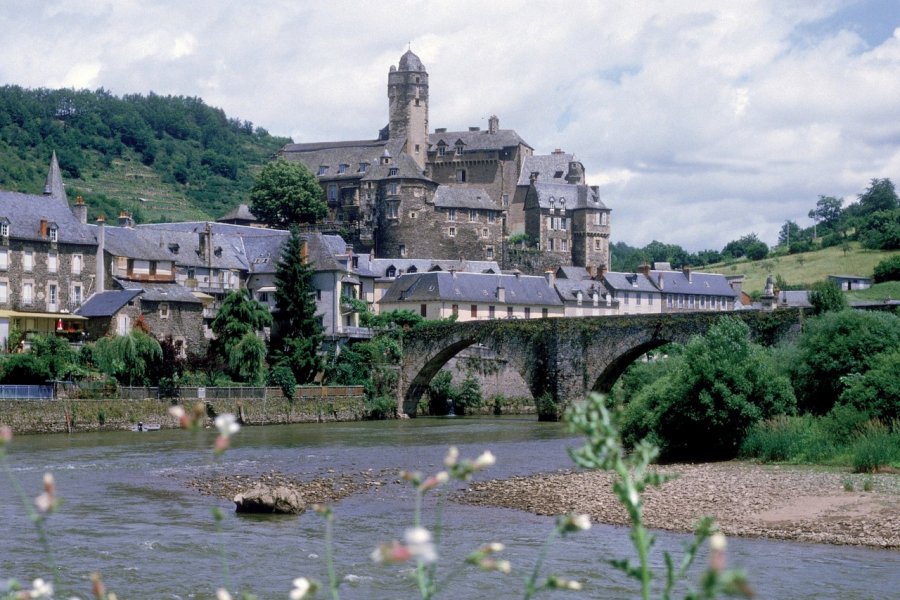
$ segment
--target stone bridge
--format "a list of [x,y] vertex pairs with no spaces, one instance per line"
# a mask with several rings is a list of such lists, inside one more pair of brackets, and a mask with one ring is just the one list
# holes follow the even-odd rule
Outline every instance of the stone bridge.
[[670,342],[685,344],[692,336],[704,334],[714,323],[726,316],[738,317],[749,325],[754,342],[773,344],[798,328],[804,314],[798,309],[780,309],[773,312],[752,311],[679,313],[621,316],[552,318],[529,320],[497,320],[460,323],[432,322],[406,332],[403,337],[403,352],[398,390],[398,407],[402,413],[415,417],[418,403],[431,380],[450,359],[465,348],[479,344],[495,352],[522,375],[537,402],[539,419],[556,421],[567,403],[583,398],[591,391],[607,392],[631,363],[647,352]]

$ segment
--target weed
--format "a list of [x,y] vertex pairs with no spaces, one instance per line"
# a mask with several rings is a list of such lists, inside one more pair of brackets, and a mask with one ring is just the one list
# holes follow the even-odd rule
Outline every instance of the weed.
[[844,491],[849,492],[853,492],[855,488],[854,489],[854,484],[852,480],[850,479],[845,479],[843,482],[843,487]]

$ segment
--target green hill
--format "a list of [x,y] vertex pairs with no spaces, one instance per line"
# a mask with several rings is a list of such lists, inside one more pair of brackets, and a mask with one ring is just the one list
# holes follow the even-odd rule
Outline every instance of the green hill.
[[290,139],[273,136],[249,122],[227,117],[221,109],[209,107],[199,98],[147,95],[130,95],[119,98],[106,91],[26,89],[16,86],[0,86],[0,189],[40,193],[51,153],[56,150],[71,201],[79,194],[87,200],[91,220],[101,213],[112,215],[123,209],[133,212],[138,221],[155,221],[216,218],[247,199],[256,172]]
[[702,267],[701,271],[719,273],[727,275],[745,275],[743,290],[749,292],[762,290],[769,275],[775,277],[779,275],[791,287],[797,289],[808,289],[813,283],[823,280],[829,275],[855,275],[871,277],[875,266],[886,258],[900,254],[900,250],[883,251],[863,249],[858,242],[851,242],[846,250],[836,246],[810,252],[789,255],[771,256],[758,261],[740,260],[713,264]]

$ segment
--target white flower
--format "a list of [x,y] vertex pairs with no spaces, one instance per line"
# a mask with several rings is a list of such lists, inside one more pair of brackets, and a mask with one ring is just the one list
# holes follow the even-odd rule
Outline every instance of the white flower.
[[32,581],[32,589],[29,598],[36,599],[44,598],[51,599],[53,596],[54,591],[52,583],[43,581],[43,579],[39,578]]
[[725,535],[720,532],[715,532],[710,538],[710,548],[715,551],[725,551],[727,544],[727,540]]
[[219,588],[216,593],[217,600],[232,600],[231,594],[224,588]]
[[459,453],[458,448],[452,445],[448,450],[447,454],[444,460],[444,465],[449,468],[457,464]]
[[422,527],[416,527],[405,530],[404,539],[411,555],[415,558],[424,563],[435,563],[438,557],[429,531]]
[[214,423],[219,432],[223,437],[228,438],[232,435],[240,431],[240,424],[238,424],[234,415],[230,413],[225,413],[216,417]]
[[487,553],[497,553],[502,552],[505,548],[504,544],[497,542],[493,542],[486,544],[483,549]]
[[185,412],[183,407],[179,405],[176,405],[169,407],[168,411],[170,415],[176,419],[180,419],[185,416]]
[[473,461],[473,469],[480,470],[493,465],[496,461],[495,457],[490,451],[486,451]]
[[53,505],[53,498],[48,493],[44,492],[39,495],[35,498],[35,503],[36,507],[40,513],[47,513],[52,509]]
[[574,527],[582,531],[591,529],[591,521],[589,515],[583,514],[576,514],[578,515],[573,515],[571,520]]
[[290,600],[300,600],[305,597],[308,592],[310,591],[311,587],[310,581],[304,577],[300,577],[293,580],[293,587],[289,595]]

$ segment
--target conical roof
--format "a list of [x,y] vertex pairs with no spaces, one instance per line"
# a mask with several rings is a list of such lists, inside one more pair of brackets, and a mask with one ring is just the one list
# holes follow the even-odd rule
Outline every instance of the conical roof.
[[51,196],[68,202],[62,179],[61,172],[55,151],[53,151],[46,181],[44,188],[44,195]]
[[419,57],[410,50],[409,50],[401,57],[398,70],[403,71],[408,71],[423,72],[426,70]]

